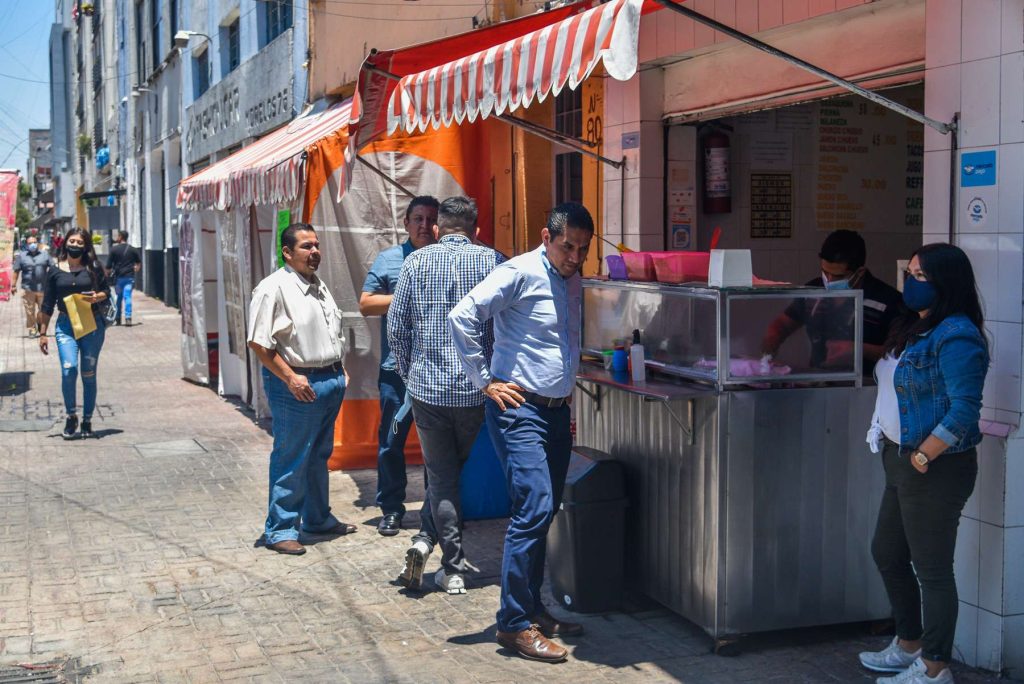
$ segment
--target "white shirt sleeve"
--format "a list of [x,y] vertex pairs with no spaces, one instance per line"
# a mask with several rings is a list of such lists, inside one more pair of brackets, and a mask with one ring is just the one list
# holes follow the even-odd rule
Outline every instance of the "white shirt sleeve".
[[254,291],[250,306],[250,323],[247,338],[249,342],[253,342],[265,348],[273,350],[277,348],[276,336],[280,333],[288,330],[293,326],[283,306],[278,301],[277,288],[258,288]]

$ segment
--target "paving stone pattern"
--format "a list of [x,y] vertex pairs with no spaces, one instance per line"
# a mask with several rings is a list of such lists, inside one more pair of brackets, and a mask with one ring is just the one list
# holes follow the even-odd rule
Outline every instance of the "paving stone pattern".
[[[432,591],[414,595],[394,585],[413,529],[391,539],[375,534],[374,471],[331,474],[332,503],[342,519],[359,523],[358,534],[312,544],[304,557],[287,557],[254,547],[265,513],[270,433],[239,404],[181,379],[177,312],[137,293],[135,327],[109,329],[99,365],[100,404],[95,424],[99,440],[64,442],[59,435],[63,420],[56,349],[43,358],[35,340],[22,336],[20,301],[0,303],[0,422],[39,421],[47,430],[0,432],[0,667],[33,664],[59,669],[66,681],[116,682],[294,681],[299,682],[687,682],[869,682],[874,680],[856,665],[856,652],[885,643],[859,626],[779,633],[748,638],[737,658],[712,655],[710,639],[688,622],[651,604],[633,612],[583,617],[587,636],[570,641],[571,661],[554,666],[513,658],[493,642],[503,521],[470,522],[466,527],[468,556],[481,569],[464,597]],[[958,668],[958,682],[994,682],[994,675]],[[411,475],[410,499],[422,498],[422,478]],[[405,527],[415,527],[416,514],[408,515]],[[437,568],[437,556],[428,563],[428,573]]]

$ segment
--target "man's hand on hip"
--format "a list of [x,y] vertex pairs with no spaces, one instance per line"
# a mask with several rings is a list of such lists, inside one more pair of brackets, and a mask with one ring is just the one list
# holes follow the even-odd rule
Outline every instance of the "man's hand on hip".
[[315,401],[317,395],[310,385],[306,376],[295,373],[290,376],[287,382],[288,389],[298,401],[309,403]]
[[485,387],[483,391],[487,397],[496,402],[503,411],[508,409],[509,406],[518,408],[525,400],[519,392],[524,391],[523,388],[514,383],[509,383],[498,381],[492,381]]

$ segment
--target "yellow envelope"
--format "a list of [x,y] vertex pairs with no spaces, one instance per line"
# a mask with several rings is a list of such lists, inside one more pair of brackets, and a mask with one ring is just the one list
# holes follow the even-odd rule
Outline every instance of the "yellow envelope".
[[96,323],[92,309],[92,305],[84,295],[77,294],[73,294],[64,298],[64,302],[71,322],[74,336],[76,340],[96,330]]

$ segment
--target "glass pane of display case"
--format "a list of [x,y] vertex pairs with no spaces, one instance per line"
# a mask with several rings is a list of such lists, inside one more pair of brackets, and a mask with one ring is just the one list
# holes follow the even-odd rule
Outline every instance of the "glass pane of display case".
[[634,328],[640,330],[648,367],[703,380],[716,381],[716,370],[706,361],[716,359],[718,342],[717,299],[714,293],[699,294],[683,288],[633,283],[623,284],[597,282],[585,282],[583,294],[583,349],[596,354],[615,348],[616,344],[630,344]]
[[[740,385],[762,387],[811,382],[859,382],[862,363],[862,294],[857,290],[835,291],[809,287],[724,288],[594,280],[585,280],[583,294],[583,350],[598,355],[620,344],[629,345],[633,329],[640,330],[647,366],[654,370],[723,387]],[[719,368],[719,359],[730,359],[725,368]]]
[[829,291],[817,288],[797,288],[789,290],[766,290],[755,293],[725,290],[727,352],[730,362],[722,381],[728,383],[763,381],[768,375],[772,382],[813,380],[817,381],[850,380],[859,378],[861,366],[860,293],[856,291]]

